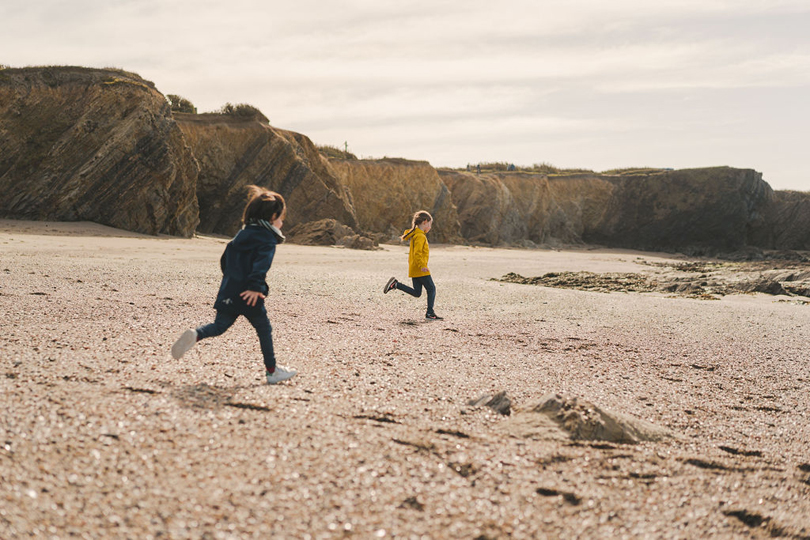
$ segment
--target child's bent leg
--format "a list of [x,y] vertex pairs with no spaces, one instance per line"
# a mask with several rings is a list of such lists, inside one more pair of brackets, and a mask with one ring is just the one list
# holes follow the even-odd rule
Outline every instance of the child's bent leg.
[[259,338],[261,350],[263,355],[264,363],[267,372],[272,373],[275,371],[276,363],[272,338],[272,329],[267,315],[260,315],[247,318],[256,331]]
[[436,288],[431,276],[429,275],[423,277],[424,282],[423,283],[427,293],[427,313],[433,313],[436,293]]
[[197,336],[197,341],[210,337],[213,337],[221,335],[231,327],[237,319],[238,315],[229,314],[218,311],[213,323],[196,328]]
[[398,281],[396,288],[408,294],[417,298],[421,297],[422,291],[422,284],[420,281],[416,281],[421,278],[412,278],[414,288],[409,287],[405,285]]

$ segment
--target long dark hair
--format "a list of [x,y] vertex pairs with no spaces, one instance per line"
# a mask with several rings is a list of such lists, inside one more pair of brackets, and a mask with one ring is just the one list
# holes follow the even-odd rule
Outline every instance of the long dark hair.
[[431,214],[426,211],[421,210],[416,212],[413,216],[412,223],[412,228],[407,231],[401,236],[401,240],[405,240],[406,237],[410,234],[422,223],[426,221],[433,221]]
[[271,223],[279,218],[283,219],[286,215],[286,204],[284,199],[280,194],[255,185],[248,185],[248,201],[244,209],[242,219],[243,225],[247,225],[254,220],[265,220]]

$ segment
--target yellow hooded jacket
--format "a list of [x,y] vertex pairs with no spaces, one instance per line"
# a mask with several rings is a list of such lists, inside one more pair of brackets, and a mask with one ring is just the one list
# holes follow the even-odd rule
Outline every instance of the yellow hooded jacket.
[[410,244],[409,253],[409,271],[408,276],[412,278],[430,275],[430,272],[423,272],[421,268],[428,268],[429,254],[429,245],[424,231],[417,227],[411,231],[404,231],[404,236],[403,240],[409,240]]

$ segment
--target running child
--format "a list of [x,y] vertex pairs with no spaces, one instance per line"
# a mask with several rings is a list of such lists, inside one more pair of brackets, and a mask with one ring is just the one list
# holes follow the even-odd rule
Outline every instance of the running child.
[[256,186],[248,186],[249,196],[242,218],[243,227],[228,244],[220,260],[223,276],[214,306],[216,315],[213,323],[185,331],[173,345],[171,351],[173,357],[178,360],[200,340],[221,335],[231,327],[240,315],[245,317],[257,332],[265,366],[267,384],[274,384],[291,378],[296,375],[297,371],[277,365],[273,347],[272,332],[264,302],[269,289],[265,279],[274,258],[276,245],[283,242],[285,238],[280,230],[286,215],[286,206],[282,195]]
[[429,320],[439,320],[444,319],[434,313],[434,305],[436,289],[428,267],[429,253],[429,246],[426,235],[431,229],[433,221],[432,216],[426,211],[419,211],[414,214],[411,229],[405,231],[401,238],[402,241],[408,240],[410,244],[409,251],[409,269],[408,276],[412,278],[413,288],[401,283],[394,277],[390,278],[384,288],[385,294],[394,289],[400,290],[417,298],[421,296],[423,287],[427,292],[427,311],[425,317]]

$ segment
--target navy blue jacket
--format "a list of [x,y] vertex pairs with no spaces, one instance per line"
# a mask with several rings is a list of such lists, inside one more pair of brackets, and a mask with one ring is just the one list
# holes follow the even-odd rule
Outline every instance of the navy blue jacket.
[[217,311],[223,311],[239,315],[252,316],[266,313],[263,299],[258,299],[256,305],[249,307],[240,296],[241,293],[247,290],[260,292],[266,295],[269,289],[266,280],[266,275],[270,268],[274,257],[276,247],[280,239],[275,233],[259,225],[249,225],[240,230],[227,246],[220,260],[223,277],[214,307]]

